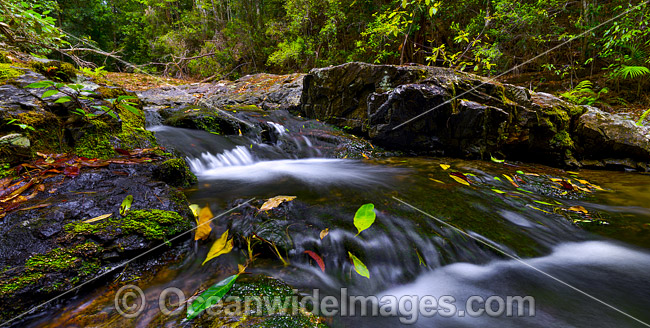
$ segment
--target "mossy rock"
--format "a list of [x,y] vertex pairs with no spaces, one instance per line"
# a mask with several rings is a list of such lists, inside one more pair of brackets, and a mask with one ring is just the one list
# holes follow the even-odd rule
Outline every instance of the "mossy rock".
[[192,222],[185,219],[177,212],[154,209],[149,210],[132,210],[123,218],[115,217],[109,218],[98,222],[88,223],[81,221],[68,224],[64,227],[70,237],[81,236],[96,236],[104,240],[113,240],[121,236],[135,234],[142,236],[145,240],[156,241],[164,241],[178,234],[189,230],[192,226]]
[[8,64],[13,62],[8,58],[6,54],[2,52],[0,52],[0,64]]
[[21,70],[13,68],[11,64],[9,63],[0,63],[0,84],[3,84],[11,80],[24,74],[25,73]]
[[209,109],[197,108],[192,108],[185,111],[180,111],[173,114],[165,120],[164,124],[169,126],[206,131],[212,133],[222,135],[228,135],[239,134],[239,132],[245,133],[248,130],[246,126]]
[[168,160],[162,163],[155,168],[153,173],[155,178],[176,187],[186,188],[196,183],[197,183],[197,178],[190,170],[185,160],[178,158]]
[[53,80],[64,82],[72,82],[76,79],[77,75],[77,71],[73,65],[69,63],[53,60],[49,61],[33,61],[29,63],[29,66],[35,71]]

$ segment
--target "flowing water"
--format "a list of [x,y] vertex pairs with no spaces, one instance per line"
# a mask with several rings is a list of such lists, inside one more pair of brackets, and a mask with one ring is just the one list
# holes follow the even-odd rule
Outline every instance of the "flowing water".
[[[161,142],[182,152],[199,179],[198,185],[187,192],[190,202],[210,206],[215,215],[249,198],[264,199],[280,195],[297,196],[286,216],[272,227],[289,240],[285,257],[290,263],[287,267],[271,256],[262,256],[248,268],[247,272],[268,274],[286,282],[308,296],[317,288],[321,298],[329,295],[339,299],[343,287],[349,295],[411,297],[454,297],[456,309],[469,313],[464,301],[473,296],[487,297],[534,296],[534,316],[472,316],[440,312],[431,318],[420,314],[412,324],[417,327],[634,327],[650,320],[650,176],[636,173],[585,171],[572,173],[539,165],[483,162],[443,158],[388,158],[364,161],[324,158],[320,141],[272,121],[278,141],[271,145],[244,136],[222,137],[203,132],[166,127],[152,127]],[[209,246],[201,246],[192,251],[183,262],[172,265],[143,287],[148,297],[154,299],[163,288],[173,286],[192,296],[207,281],[217,282],[227,275],[222,268],[246,261],[245,251],[233,252],[201,267]],[[117,316],[111,307],[114,290],[102,288],[94,294],[71,302],[68,307],[35,324],[42,326],[57,325],[84,311],[104,312],[115,321]],[[392,327],[404,324],[414,315],[407,306],[396,316],[335,316],[328,324],[335,327]],[[252,215],[225,216],[215,224],[215,230],[245,233],[262,228]],[[374,225],[358,235],[353,220],[356,210],[364,203],[373,203],[377,216]],[[358,275],[350,262],[348,252],[355,254],[368,267],[370,279]],[[150,326],[158,308],[149,308],[133,325]],[[312,251],[322,256],[324,271],[303,251]],[[571,191],[557,179],[564,179],[581,190]],[[161,324],[171,326],[178,324],[178,317]],[[458,180],[461,172],[470,185]],[[329,228],[329,234],[321,239],[319,234]],[[108,326],[121,326],[118,319]]]

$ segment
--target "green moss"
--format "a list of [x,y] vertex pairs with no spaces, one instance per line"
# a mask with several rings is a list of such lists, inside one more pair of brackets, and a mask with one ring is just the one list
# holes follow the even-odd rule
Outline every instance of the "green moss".
[[32,61],[29,65],[34,71],[38,72],[51,79],[64,82],[71,82],[75,80],[77,71],[74,66],[66,62],[54,61],[41,62],[39,61]]
[[12,168],[11,164],[7,163],[0,163],[0,179],[10,176],[15,174],[15,172]]
[[0,295],[7,294],[21,289],[28,286],[36,283],[40,280],[46,275],[39,272],[29,273],[30,274],[21,275],[11,278],[8,280],[0,281]]
[[115,156],[114,148],[110,141],[111,139],[111,128],[104,122],[95,120],[90,128],[85,129],[82,137],[78,139],[75,145],[75,152],[78,156],[90,158],[96,158],[107,159]]
[[173,186],[186,188],[197,182],[197,178],[190,170],[185,160],[178,158],[168,160],[160,164],[154,171],[154,178],[164,181]]
[[256,105],[251,105],[240,104],[236,105],[227,105],[224,110],[233,111],[252,111],[256,112],[263,111],[263,109]]
[[136,233],[149,240],[164,240],[177,234],[189,230],[192,226],[191,221],[186,220],[176,212],[154,209],[150,210],[132,210],[123,218],[111,218],[95,223],[74,222],[66,225],[65,230],[72,235],[96,235],[106,233],[118,235],[126,235]]
[[566,130],[562,130],[555,134],[553,138],[552,138],[550,142],[552,147],[563,148],[572,148],[574,147],[574,143],[569,134]]
[[8,58],[6,54],[2,52],[0,52],[0,63],[3,64],[9,64],[13,62]]
[[191,223],[183,218],[176,212],[154,209],[150,210],[138,210],[130,211],[127,216],[123,219],[121,227],[126,233],[137,233],[142,235],[147,239],[160,240],[164,240],[169,237],[185,231],[191,228]]
[[95,254],[100,248],[96,243],[88,242],[71,248],[57,248],[43,254],[38,254],[34,255],[27,260],[25,264],[26,269],[32,271],[48,272],[61,271],[82,264],[82,256],[90,254]]
[[22,75],[24,74],[22,70],[15,69],[10,66],[12,66],[11,64],[1,63],[0,66],[0,83],[3,83],[7,81]]

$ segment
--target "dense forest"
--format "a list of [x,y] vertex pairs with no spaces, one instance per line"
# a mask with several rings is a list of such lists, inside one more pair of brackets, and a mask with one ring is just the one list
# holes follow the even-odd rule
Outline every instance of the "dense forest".
[[56,57],[64,55],[49,50],[64,49],[62,54],[79,56],[78,64],[102,66],[111,71],[138,70],[186,78],[236,78],[245,74],[259,72],[287,73],[355,61],[390,64],[413,63],[452,67],[488,76],[506,73],[543,73],[542,80],[561,79],[569,83],[563,87],[574,88],[581,80],[604,76],[608,87],[620,87],[620,83],[629,83],[637,91],[644,86],[649,70],[648,56],[650,36],[648,6],[642,1],[603,0],[559,1],[470,0],[454,1],[412,0],[395,1],[333,0],[273,0],[261,1],[239,0],[46,0],[9,0],[0,5],[3,41],[32,52]]

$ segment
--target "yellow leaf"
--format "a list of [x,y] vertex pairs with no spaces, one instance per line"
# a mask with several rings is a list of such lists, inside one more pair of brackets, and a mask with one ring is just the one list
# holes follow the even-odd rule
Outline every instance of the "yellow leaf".
[[452,166],[445,164],[440,164],[440,167],[444,170],[446,170],[450,168]]
[[210,249],[206,258],[202,264],[203,265],[212,259],[224,254],[226,254],[232,251],[233,245],[233,239],[228,240],[228,230],[226,230],[219,239],[214,242]]
[[445,184],[445,183],[439,180],[431,178],[428,178],[433,181],[441,184]]
[[579,182],[582,184],[586,184],[587,185],[591,183],[587,182],[589,181],[578,179],[575,180]]
[[362,156],[366,159],[370,159],[365,153],[361,153]]
[[101,215],[97,217],[83,221],[83,223],[90,223],[102,220],[107,218],[113,215],[111,214],[113,213],[109,213],[107,214]]
[[238,274],[240,275],[244,273],[247,267],[247,266],[240,264],[238,264]]
[[580,175],[578,174],[580,173],[571,171],[567,171],[565,172],[571,174],[576,175]]
[[576,212],[580,212],[585,214],[588,214],[588,211],[582,206],[573,206],[567,209],[570,211]]
[[321,240],[326,236],[329,234],[329,228],[327,228],[323,230],[320,233],[320,238]]
[[461,178],[450,174],[449,176],[457,182],[464,185],[469,186],[471,185],[468,182]]
[[504,178],[505,176],[506,178],[514,187],[518,188],[519,186],[509,175],[503,174]]
[[200,210],[195,236],[195,240],[201,240],[205,239],[209,236],[212,229],[209,222],[213,217],[213,215],[208,205]]
[[286,201],[290,201],[296,198],[296,196],[277,196],[267,200],[262,206],[260,209],[262,211],[267,211],[272,209],[280,205],[281,203]]
[[198,225],[199,211],[200,213],[200,206],[197,204],[191,204],[189,207],[191,210],[197,222]]

